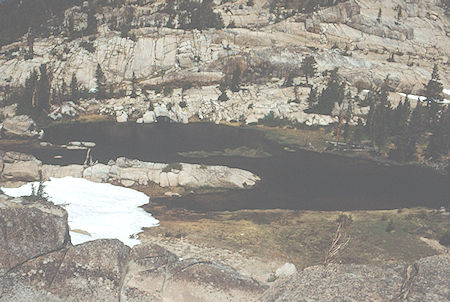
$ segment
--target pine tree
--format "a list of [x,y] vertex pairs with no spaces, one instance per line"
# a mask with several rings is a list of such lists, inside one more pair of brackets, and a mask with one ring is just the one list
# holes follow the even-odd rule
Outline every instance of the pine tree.
[[442,99],[442,95],[443,87],[442,83],[440,81],[438,66],[436,63],[433,68],[431,79],[425,87],[425,93],[426,99],[428,106],[432,106],[430,105],[437,100],[438,100]]
[[221,82],[219,86],[219,89],[221,92],[220,96],[218,98],[219,101],[225,102],[229,100],[229,99],[226,93],[227,87],[227,83],[226,85],[227,80],[224,78]]
[[73,101],[77,101],[79,98],[79,86],[77,78],[75,74],[73,74],[71,79],[70,88],[71,98]]
[[344,99],[345,84],[340,81],[336,68],[330,72],[330,75],[327,86],[322,92],[319,98],[317,106],[314,109],[317,113],[330,115],[332,111],[335,103],[341,104]]
[[38,112],[46,111],[48,112],[50,105],[51,96],[50,91],[51,90],[50,83],[49,75],[48,73],[46,64],[42,64],[39,69],[40,70],[40,74],[39,79],[37,83],[36,98],[36,104],[35,106]]
[[362,120],[359,118],[356,126],[354,131],[353,132],[353,142],[357,144],[360,144],[363,138],[364,136],[365,138],[365,127]]
[[434,160],[439,160],[443,156],[448,154],[450,149],[450,111],[447,107],[442,113],[438,121],[432,126],[431,133],[432,133],[430,137],[426,152],[427,156]]
[[394,110],[393,115],[392,130],[392,134],[397,135],[400,131],[402,126],[406,125],[409,119],[409,116],[411,112],[410,103],[407,96],[406,96],[404,101],[399,103],[396,109]]
[[376,92],[374,97],[374,101],[371,105],[368,116],[368,119],[366,124],[370,138],[374,147],[377,146],[379,150],[384,147],[389,136],[390,135],[392,119],[392,111],[388,102],[389,82],[388,78],[386,78],[382,85]]
[[300,69],[303,73],[306,78],[306,82],[309,86],[309,79],[310,77],[314,77],[317,71],[317,67],[316,65],[317,63],[314,57],[310,55],[303,59]]
[[309,108],[314,108],[317,102],[317,88],[313,87],[312,87],[308,96],[307,101],[309,105]]
[[131,79],[132,85],[132,89],[130,97],[135,98],[137,97],[136,88],[137,81],[134,71],[132,74],[132,81]]
[[397,127],[394,138],[394,142],[396,149],[391,153],[391,157],[395,159],[403,162],[416,160],[417,156],[417,146],[416,148],[418,137],[414,124],[413,117],[409,122],[409,117],[410,111],[409,102],[405,101],[403,105],[399,105],[398,111],[395,112],[397,116],[398,120],[396,120],[396,127]]
[[294,83],[294,79],[297,75],[297,71],[294,69],[292,70],[290,70],[287,77],[286,78],[283,84],[284,87],[292,87]]
[[36,71],[34,69],[34,71],[30,73],[29,77],[25,80],[25,84],[22,97],[18,98],[17,113],[17,114],[21,114],[30,115],[33,113],[35,94],[36,96],[36,88],[38,79],[38,75]]
[[95,75],[96,75],[97,92],[96,94],[97,98],[102,99],[106,98],[106,79],[101,67],[99,63],[97,66],[97,67]]
[[380,23],[381,21],[382,14],[382,10],[380,7],[378,13],[377,18],[377,22]]
[[30,27],[27,34],[27,38],[28,54],[27,54],[29,59],[32,59],[34,56],[34,33],[32,28]]
[[97,32],[97,20],[95,16],[95,10],[92,6],[91,2],[87,2],[89,3],[87,14],[87,26],[85,32],[86,30],[86,35],[90,35],[98,33]]
[[240,82],[241,70],[239,66],[240,65],[236,65],[235,70],[234,68],[233,74],[231,80],[230,90],[233,92],[238,92],[240,89]]

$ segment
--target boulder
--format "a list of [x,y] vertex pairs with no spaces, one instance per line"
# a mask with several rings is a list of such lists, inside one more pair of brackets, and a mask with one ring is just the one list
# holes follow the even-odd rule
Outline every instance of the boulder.
[[38,302],[51,301],[119,301],[120,291],[122,284],[122,279],[125,273],[129,248],[119,240],[104,240],[92,241],[46,254],[31,260],[8,272],[1,281],[3,288],[3,294],[0,301],[34,301]]
[[96,182],[107,182],[109,178],[109,174],[111,167],[107,165],[103,164],[96,164],[92,166],[85,169],[84,168],[83,174],[83,178]]
[[152,123],[156,122],[156,115],[154,111],[146,111],[143,116],[142,119],[143,119],[143,123]]
[[21,181],[39,181],[39,175],[41,166],[41,162],[37,160],[33,160],[31,161],[22,161],[11,163],[5,163],[3,167],[2,178],[6,180]]
[[83,174],[84,167],[81,165],[77,165],[73,164],[73,165],[64,166],[52,165],[43,165],[42,168],[42,176],[44,180],[48,180],[52,177],[59,178],[68,177],[68,176],[76,178],[82,178]]
[[116,121],[119,123],[124,123],[128,121],[128,114],[125,112],[120,112],[122,113],[117,113],[116,116]]
[[0,244],[0,275],[20,264],[32,258],[61,249],[70,244],[69,230],[67,222],[67,212],[63,209],[48,203],[40,202],[26,203],[25,200],[21,202],[6,200],[0,201]]
[[276,270],[275,275],[278,278],[282,278],[291,276],[297,273],[297,270],[295,265],[291,263],[285,263],[284,265],[280,267]]
[[250,278],[242,276],[230,267],[216,263],[195,259],[181,260],[173,254],[158,246],[150,244],[145,244],[134,247],[131,252],[127,275],[125,279],[121,297],[123,301],[193,301],[256,301],[258,297],[267,287]]
[[9,138],[33,138],[39,136],[39,132],[37,131],[35,122],[28,116],[24,115],[17,116],[6,118],[3,122],[2,132],[2,136]]

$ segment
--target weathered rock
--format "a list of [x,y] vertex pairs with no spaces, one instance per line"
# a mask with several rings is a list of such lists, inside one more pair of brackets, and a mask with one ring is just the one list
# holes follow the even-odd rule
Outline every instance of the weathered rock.
[[[174,187],[178,186],[194,188],[206,187],[221,188],[243,188],[250,187],[256,184],[261,178],[248,171],[224,166],[204,166],[193,164],[180,164],[181,170],[174,169],[170,171],[165,171],[169,165],[162,163],[156,163],[144,162],[137,160],[133,160],[121,157],[114,161],[110,161],[107,165],[98,163],[88,167],[77,165],[60,166],[56,165],[43,165],[35,157],[17,152],[4,152],[0,157],[0,171],[3,170],[0,176],[0,180],[4,180],[16,182],[21,181],[38,181],[41,173],[43,180],[47,180],[53,177],[58,178],[67,177],[84,178],[96,182],[118,182],[127,187],[135,185],[146,185],[150,182],[154,182],[162,187]],[[71,143],[81,145],[84,143],[78,142]]]
[[109,174],[111,167],[107,165],[101,164],[96,164],[92,166],[85,169],[84,168],[83,174],[83,178],[85,178],[95,182],[107,182],[109,178]]
[[125,273],[129,248],[119,241],[106,239],[88,242],[50,253],[29,261],[7,273],[3,278],[3,293],[0,297],[0,301],[34,301],[38,302],[49,301],[118,301],[122,284],[122,279]]
[[275,275],[278,278],[282,278],[291,276],[297,273],[297,270],[294,264],[290,263],[285,263],[284,265],[280,267],[276,270]]
[[50,177],[61,178],[69,176],[72,177],[78,178],[82,178],[83,177],[83,173],[84,167],[81,165],[70,165],[66,166],[50,165],[43,165],[42,168],[42,176],[44,180],[48,180]]
[[61,249],[70,244],[69,230],[67,223],[67,212],[61,208],[47,203],[34,202],[29,204],[4,200],[0,204],[0,275],[20,264],[32,258]]
[[143,116],[142,119],[143,119],[143,123],[152,123],[156,121],[156,116],[154,112],[152,111],[146,111]]
[[134,247],[131,253],[128,272],[124,282],[125,284],[122,294],[123,301],[147,301],[151,299],[157,301],[256,301],[259,295],[264,291],[266,287],[252,279],[241,276],[231,268],[215,263],[194,259],[180,260],[173,254],[158,246],[144,245]]
[[36,125],[33,120],[29,117],[25,115],[20,115],[5,119],[3,122],[2,132],[2,136],[10,138],[31,138],[39,136],[39,132],[36,129]]
[[317,266],[308,268],[298,273],[293,277],[277,283],[264,294],[261,301],[369,301],[393,301],[397,299],[412,301],[449,301],[450,295],[446,278],[450,272],[450,256],[446,254],[422,259],[415,264],[394,264],[382,266],[368,265],[343,265]]
[[0,179],[6,180],[23,181],[35,181],[39,180],[39,174],[41,170],[42,163],[33,156],[17,152],[4,152],[1,160],[2,172],[0,175]]

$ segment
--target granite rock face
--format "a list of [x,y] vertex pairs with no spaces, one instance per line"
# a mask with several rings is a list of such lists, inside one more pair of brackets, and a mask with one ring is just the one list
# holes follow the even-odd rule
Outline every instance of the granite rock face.
[[[279,14],[271,10],[265,1],[257,1],[250,7],[237,0],[216,4],[214,11],[220,14],[226,26],[232,23],[236,26],[219,30],[184,30],[164,27],[169,16],[160,9],[166,5],[163,0],[136,2],[128,1],[120,8],[103,7],[96,16],[99,24],[98,34],[74,39],[59,35],[35,40],[34,47],[35,57],[26,60],[26,36],[20,41],[3,47],[0,53],[0,86],[15,86],[23,83],[32,70],[45,63],[53,76],[52,84],[55,88],[70,82],[73,74],[77,76],[78,82],[88,91],[96,89],[95,71],[98,63],[102,68],[109,85],[121,93],[109,100],[95,100],[95,96],[78,104],[76,100],[52,106],[50,116],[55,119],[86,114],[105,114],[119,122],[133,121],[152,123],[160,116],[183,124],[197,118],[214,122],[233,121],[256,123],[272,110],[276,117],[307,125],[327,125],[336,121],[336,117],[307,114],[303,111],[309,107],[306,101],[309,91],[301,71],[295,81],[300,92],[284,85],[286,75],[292,70],[298,70],[307,55],[313,55],[318,65],[317,76],[309,82],[321,91],[326,80],[322,73],[339,66],[339,75],[352,87],[369,87],[380,85],[388,75],[393,91],[422,95],[425,85],[430,78],[433,64],[437,63],[441,70],[441,81],[446,89],[450,87],[448,58],[450,23],[444,7],[437,1],[428,0],[418,1],[399,0],[395,2],[384,0],[351,0],[307,14],[282,8]],[[218,86],[231,67],[240,65],[243,74],[256,75],[243,82],[239,92],[225,91],[230,100],[224,102],[217,101],[220,93]],[[65,24],[71,21],[75,28],[81,29],[86,27],[86,9],[77,6],[67,10]],[[132,26],[131,37],[122,37],[116,26],[128,21]],[[89,50],[84,46],[88,39],[93,47]],[[132,82],[138,83],[133,94]],[[260,76],[261,69],[269,74]],[[378,18],[379,9],[383,14]],[[352,94],[359,92],[354,88]]]

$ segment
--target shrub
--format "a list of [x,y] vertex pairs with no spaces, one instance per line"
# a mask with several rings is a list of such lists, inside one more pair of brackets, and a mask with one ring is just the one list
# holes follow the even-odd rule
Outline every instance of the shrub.
[[224,90],[218,98],[219,101],[224,102],[228,101],[229,99],[229,98]]
[[168,96],[173,93],[173,88],[169,86],[164,86],[163,91],[164,96]]
[[446,246],[450,246],[450,232],[445,233],[439,240],[439,243],[442,245]]
[[187,103],[185,101],[181,101],[180,100],[179,105],[181,108],[186,108],[187,107]]
[[90,53],[94,53],[95,52],[95,48],[92,42],[83,41],[79,43],[79,46],[83,48]]
[[389,219],[389,221],[387,225],[385,230],[387,231],[385,232],[391,232],[395,229],[394,224],[392,219]]
[[182,84],[182,88],[183,92],[185,90],[187,90],[193,87],[193,83],[189,81],[187,81]]
[[162,169],[162,172],[166,173],[170,172],[174,170],[178,170],[181,171],[182,169],[182,165],[179,163],[170,163],[166,165],[167,166]]
[[353,222],[352,216],[350,215],[343,214],[339,214],[338,219],[337,217],[336,222],[340,224],[344,227],[351,225]]
[[258,120],[258,124],[259,123],[266,126],[271,127],[283,126],[284,125],[289,124],[289,121],[281,119],[275,116],[273,111],[271,111],[261,119]]

